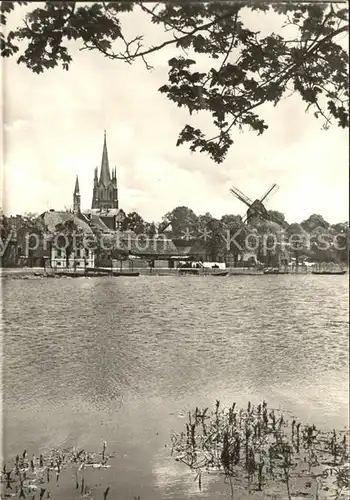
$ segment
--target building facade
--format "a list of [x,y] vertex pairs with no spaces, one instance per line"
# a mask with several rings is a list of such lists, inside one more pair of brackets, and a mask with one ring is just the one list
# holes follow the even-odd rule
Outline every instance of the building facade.
[[88,223],[80,215],[62,211],[49,210],[43,213],[40,217],[46,228],[46,233],[42,239],[44,244],[44,250],[48,253],[51,267],[55,269],[95,267],[95,253],[93,248],[89,248],[85,243],[88,239],[93,237],[93,232]]
[[50,259],[51,267],[55,269],[63,269],[67,268],[74,269],[82,269],[94,267],[95,263],[95,256],[93,251],[86,248],[82,248],[74,250],[69,255],[68,260],[67,257],[66,251],[63,247],[62,249],[52,245]]

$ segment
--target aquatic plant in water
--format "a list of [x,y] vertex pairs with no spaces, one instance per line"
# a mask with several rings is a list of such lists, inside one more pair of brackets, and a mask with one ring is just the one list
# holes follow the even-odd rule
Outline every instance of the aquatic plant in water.
[[53,450],[45,456],[41,454],[37,457],[33,456],[30,459],[26,450],[20,455],[16,456],[13,464],[9,466],[5,463],[1,471],[1,491],[0,496],[1,500],[8,498],[37,500],[50,499],[54,500],[59,494],[57,490],[60,478],[64,471],[71,468],[75,468],[75,482],[76,498],[84,498],[87,500],[98,498],[105,500],[109,500],[108,496],[110,492],[110,488],[108,487],[99,493],[97,497],[93,487],[89,487],[85,479],[84,472],[87,468],[98,469],[107,469],[111,467],[107,462],[115,455],[107,453],[107,446],[104,441],[101,452],[97,453],[91,453],[84,450],[74,448],[62,450],[58,449]]
[[172,454],[176,460],[186,465],[196,473],[196,478],[201,490],[204,474],[212,472],[223,475],[230,488],[230,493],[232,500],[235,493],[242,490],[250,497],[261,495],[265,498],[311,498],[315,499],[330,498],[337,500],[349,498],[349,431],[329,432],[317,429],[314,425],[303,425],[294,418],[291,422],[278,410],[268,408],[266,402],[253,406],[249,401],[247,409],[236,409],[235,403],[228,409],[222,408],[217,400],[215,407],[211,412],[208,408],[189,412],[184,431],[172,434]]

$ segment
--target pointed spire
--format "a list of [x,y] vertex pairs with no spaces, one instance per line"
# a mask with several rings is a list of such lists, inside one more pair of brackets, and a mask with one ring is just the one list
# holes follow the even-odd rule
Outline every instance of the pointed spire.
[[106,131],[104,131],[104,139],[103,150],[101,166],[100,178],[100,182],[102,182],[106,187],[110,182],[111,181],[109,165],[107,148],[106,137]]
[[75,185],[74,194],[80,194],[79,184],[78,175],[76,175],[76,180]]
[[80,212],[80,196],[79,183],[78,176],[77,174],[76,179],[75,186],[73,196],[73,213],[75,214],[79,214]]

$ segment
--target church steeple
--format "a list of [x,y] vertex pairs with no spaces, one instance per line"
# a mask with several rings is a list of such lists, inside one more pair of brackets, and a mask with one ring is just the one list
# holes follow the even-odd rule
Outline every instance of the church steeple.
[[110,170],[108,157],[106,135],[106,131],[104,131],[104,139],[100,174],[98,179],[98,172],[95,168],[94,177],[94,184],[91,209],[95,209],[104,210],[119,209],[118,193],[116,173],[116,168]]
[[79,214],[81,210],[80,201],[80,193],[78,176],[77,174],[76,179],[75,186],[73,196],[73,213],[75,214]]
[[101,166],[100,179],[100,183],[104,183],[102,184],[107,187],[111,181],[110,170],[109,165],[107,148],[106,135],[106,131],[104,131],[104,140],[102,158]]

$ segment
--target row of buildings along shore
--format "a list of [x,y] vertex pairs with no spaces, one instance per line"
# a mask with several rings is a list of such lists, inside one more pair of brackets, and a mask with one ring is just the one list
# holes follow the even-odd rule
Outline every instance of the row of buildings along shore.
[[[109,267],[113,260],[123,259],[129,261],[129,267],[164,267],[173,268],[183,261],[209,261],[210,257],[203,241],[190,241],[185,238],[181,240],[172,240],[166,231],[144,241],[132,231],[126,231],[122,229],[126,214],[119,206],[119,201],[116,168],[110,169],[108,155],[106,133],[104,131],[104,138],[100,171],[95,167],[94,175],[91,208],[87,210],[81,210],[81,199],[78,175],[76,179],[73,195],[73,209],[69,211],[49,210],[39,216],[47,235],[51,235],[51,241],[61,228],[63,232],[70,226],[75,228],[88,239],[97,236],[105,242],[104,247],[97,249],[86,244],[67,251],[63,245],[53,244],[48,244],[49,238],[35,246],[32,242],[28,245],[28,232],[19,227],[15,228],[14,235],[8,246],[5,266],[10,267],[18,266],[64,268]],[[240,255],[225,255],[225,259],[218,257],[217,261],[224,260],[227,266],[237,265],[237,260],[243,265],[253,265],[257,263],[256,252],[245,252]],[[16,226],[16,216],[13,221]]]

